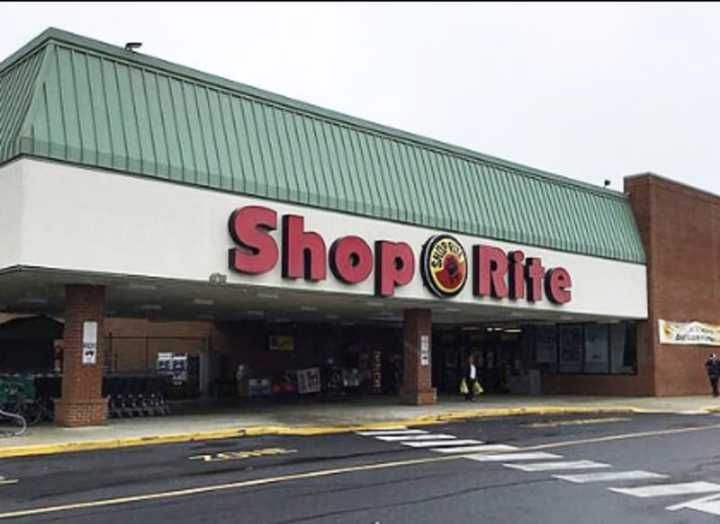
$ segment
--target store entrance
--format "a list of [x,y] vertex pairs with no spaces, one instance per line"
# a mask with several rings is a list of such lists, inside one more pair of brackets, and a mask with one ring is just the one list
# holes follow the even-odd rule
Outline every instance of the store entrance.
[[439,391],[450,394],[458,393],[464,365],[468,357],[472,355],[477,366],[479,379],[486,393],[539,394],[533,386],[533,374],[538,373],[531,369],[532,359],[532,349],[521,327],[499,327],[489,325],[474,327],[440,326],[434,330],[433,341],[434,354],[433,371],[433,383]]

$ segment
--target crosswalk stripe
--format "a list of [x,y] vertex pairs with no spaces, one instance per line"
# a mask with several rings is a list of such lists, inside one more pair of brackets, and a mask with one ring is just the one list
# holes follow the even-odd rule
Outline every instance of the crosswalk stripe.
[[375,437],[379,440],[391,442],[408,440],[406,441],[417,441],[437,439],[449,440],[450,439],[454,439],[458,438],[452,435],[442,434],[423,434],[419,435],[403,435],[381,436]]
[[488,444],[484,445],[466,446],[432,449],[431,451],[448,454],[468,454],[489,452],[512,451],[517,450],[517,447],[506,445],[495,445]]
[[410,447],[421,448],[429,447],[450,446],[455,446],[475,444],[482,444],[482,441],[472,440],[461,440],[458,439],[454,440],[443,440],[421,441],[414,441],[401,442],[402,444]]
[[587,460],[582,460],[580,461],[552,462],[544,462],[525,464],[504,464],[505,467],[516,469],[528,472],[534,472],[553,471],[568,470],[585,469],[608,468],[612,466],[608,464],[595,462]]
[[497,462],[520,461],[525,460],[530,460],[551,459],[562,458],[562,456],[554,454],[542,452],[521,452],[519,453],[504,453],[484,455],[482,454],[472,455],[468,455],[467,458],[478,461],[484,462],[488,461]]
[[611,491],[627,495],[643,498],[680,495],[701,493],[720,492],[720,484],[701,481],[691,482],[672,484],[662,484],[652,485],[630,488],[609,488]]
[[639,470],[631,471],[597,472],[583,474],[569,475],[554,475],[555,478],[575,483],[607,482],[610,481],[636,480],[647,479],[660,479],[667,478],[669,476],[651,472]]
[[358,435],[365,436],[374,436],[397,435],[405,435],[424,434],[429,433],[425,430],[413,429],[388,429],[386,430],[381,430],[363,431],[357,432]]

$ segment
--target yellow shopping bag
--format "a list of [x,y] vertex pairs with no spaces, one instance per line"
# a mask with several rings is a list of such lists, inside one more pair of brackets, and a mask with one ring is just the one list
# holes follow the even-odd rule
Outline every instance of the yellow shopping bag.
[[460,394],[465,395],[467,395],[469,392],[468,386],[466,381],[464,378],[461,380],[460,387]]
[[479,395],[484,393],[484,390],[479,382],[480,381],[475,381],[474,384],[473,389],[474,395]]

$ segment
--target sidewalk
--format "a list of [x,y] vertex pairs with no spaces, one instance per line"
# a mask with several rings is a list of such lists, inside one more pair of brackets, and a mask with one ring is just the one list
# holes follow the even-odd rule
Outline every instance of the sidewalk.
[[649,398],[570,396],[517,396],[481,396],[476,403],[467,403],[456,397],[441,397],[435,406],[403,406],[393,397],[280,404],[260,402],[235,405],[196,405],[188,410],[188,414],[144,418],[112,419],[104,426],[85,428],[60,428],[50,424],[33,427],[22,437],[0,438],[0,458],[99,449],[246,436],[287,434],[300,435],[325,434],[393,424],[420,425],[473,417],[494,417],[524,414],[574,414],[630,412],[641,413],[679,413],[694,414],[720,412],[720,402],[707,396],[693,397]]

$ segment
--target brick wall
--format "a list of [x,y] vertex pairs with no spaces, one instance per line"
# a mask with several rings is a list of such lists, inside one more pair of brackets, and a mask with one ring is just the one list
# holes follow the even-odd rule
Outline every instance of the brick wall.
[[433,404],[436,400],[436,392],[432,385],[431,365],[421,366],[419,350],[421,346],[421,337],[427,336],[429,345],[432,340],[432,319],[430,310],[413,309],[404,311],[403,342],[403,359],[404,371],[401,395],[405,402],[418,405]]
[[717,254],[720,243],[720,198],[652,174],[626,178],[625,183],[648,256],[648,286],[649,314],[648,321],[643,323],[643,333],[639,340],[639,348],[645,348],[646,356],[645,365],[651,370],[650,393],[659,396],[708,394],[709,388],[703,364],[708,354],[716,349],[704,346],[665,345],[659,343],[657,319],[677,321],[701,321],[720,325],[720,259]]

